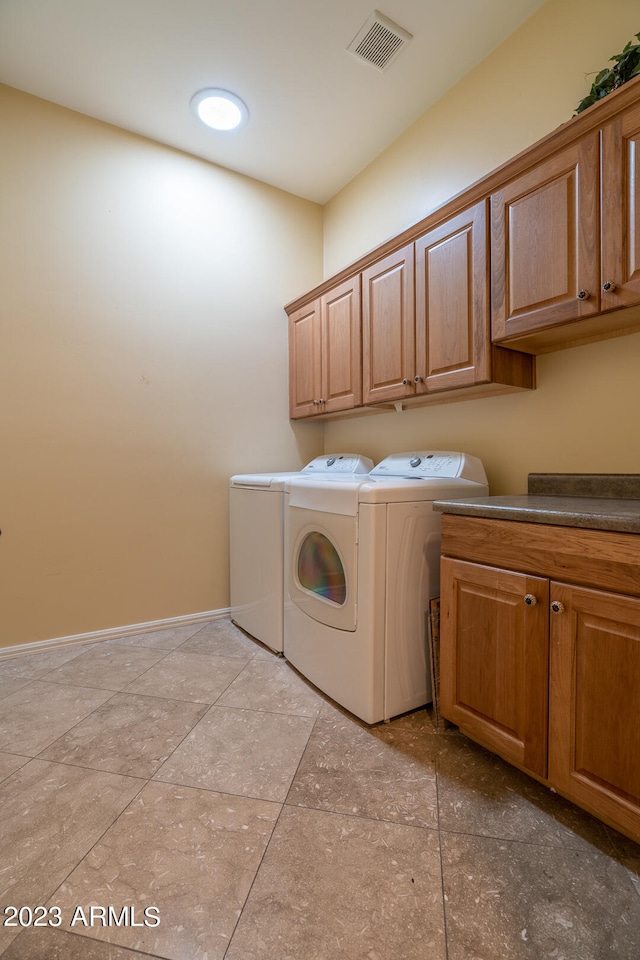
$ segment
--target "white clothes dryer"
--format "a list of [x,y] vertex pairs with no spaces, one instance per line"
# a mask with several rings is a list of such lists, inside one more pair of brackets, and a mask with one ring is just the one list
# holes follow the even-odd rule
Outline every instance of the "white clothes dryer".
[[331,454],[315,458],[300,471],[237,475],[230,478],[230,598],[231,618],[238,626],[276,652],[283,653],[284,549],[284,522],[283,518],[284,490],[289,480],[302,476],[331,476],[335,473],[344,476],[368,475],[374,461],[356,454]]
[[285,498],[286,595],[284,609],[284,656],[301,674],[343,707],[369,724],[390,719],[432,701],[426,624],[430,599],[439,596],[441,515],[431,507],[434,500],[487,496],[489,487],[481,460],[459,452],[427,451],[392,455],[377,465],[367,477],[352,477],[339,481],[297,476],[288,483]]

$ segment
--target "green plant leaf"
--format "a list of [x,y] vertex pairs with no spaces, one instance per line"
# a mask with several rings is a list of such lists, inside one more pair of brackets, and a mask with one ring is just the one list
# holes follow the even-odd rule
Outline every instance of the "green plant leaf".
[[[583,98],[576,109],[575,114],[579,113],[607,95],[634,77],[640,75],[640,45],[629,41],[620,53],[613,56],[609,59],[615,66],[605,68],[598,72],[587,97]],[[640,32],[634,36],[640,42]]]
[[601,84],[612,74],[612,70],[609,68],[605,68],[597,74],[594,82],[593,86],[597,86]]

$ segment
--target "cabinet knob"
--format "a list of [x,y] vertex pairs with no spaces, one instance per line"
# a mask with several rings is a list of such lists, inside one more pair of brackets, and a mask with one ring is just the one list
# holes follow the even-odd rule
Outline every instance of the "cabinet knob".
[[560,614],[564,612],[565,608],[564,604],[560,601],[555,600],[551,602],[551,611],[555,614]]
[[538,603],[536,596],[532,594],[528,594],[524,596],[524,601],[527,606],[534,606]]
[[407,385],[410,383],[409,379],[405,378],[402,380],[402,384],[406,386]]
[[312,405],[318,405],[320,401],[319,401],[315,399],[312,401]]
[[326,402],[323,398],[319,398],[321,399],[317,402],[321,405],[325,403]]
[[414,382],[417,383],[422,382],[423,378],[421,376],[417,375],[414,378]]
[[602,288],[604,292],[613,292],[616,288],[616,283],[613,281],[607,281],[603,284],[603,288]]
[[580,300],[585,300],[589,299],[590,295],[589,291],[583,289],[578,292],[577,297]]

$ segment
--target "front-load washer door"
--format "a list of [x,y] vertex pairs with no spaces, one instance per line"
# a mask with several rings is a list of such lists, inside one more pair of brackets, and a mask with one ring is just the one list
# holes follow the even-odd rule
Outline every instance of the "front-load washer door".
[[346,516],[290,506],[287,514],[289,558],[288,585],[290,598],[308,617],[340,630],[355,631],[357,622],[357,516]]

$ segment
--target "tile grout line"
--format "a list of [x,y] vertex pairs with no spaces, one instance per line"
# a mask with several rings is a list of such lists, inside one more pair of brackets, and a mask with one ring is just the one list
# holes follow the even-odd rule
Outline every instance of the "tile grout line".
[[447,925],[447,900],[445,886],[443,855],[443,833],[440,820],[440,779],[439,775],[440,757],[440,751],[438,750],[435,761],[436,783],[436,804],[439,856],[441,880],[442,907],[443,915],[443,927],[445,954],[445,960],[449,959],[449,943]]
[[257,867],[252,881],[239,913],[238,917],[229,936],[229,940],[222,959],[223,960],[230,948],[234,936],[236,932],[264,861],[285,808],[287,799],[291,791],[292,785],[309,745],[309,741],[315,729],[319,716],[315,716],[313,725],[310,730],[304,749],[301,753],[299,760],[290,782],[285,798],[280,805],[280,810],[274,824],[270,835]]
[[[138,779],[142,781],[139,788],[135,794],[120,812],[116,815],[112,819],[92,845],[88,848],[80,859],[76,861],[75,865],[72,867],[64,878],[55,888],[46,899],[48,903],[54,896],[68,880],[71,875],[89,855],[94,848],[102,841],[107,832],[113,828],[116,823],[139,797],[141,793],[150,782],[152,778],[132,777],[130,775],[122,774],[114,774],[118,776],[128,777],[128,779]],[[115,695],[123,691],[114,691],[111,697],[110,697],[92,711],[66,731],[60,736],[66,736],[73,729],[107,703],[111,701]],[[65,763],[60,761],[49,761],[41,758],[39,753],[36,757],[30,759],[39,759],[43,762],[50,762],[57,763],[61,765],[65,765]],[[77,768],[94,770],[94,768],[88,767],[84,767],[78,764],[67,764],[69,766],[74,766]],[[54,744],[50,744],[39,752],[42,753]],[[98,770],[95,772],[106,773],[111,773],[111,771]],[[162,657],[157,663],[162,662],[166,657]],[[190,733],[193,727],[185,735],[186,737]],[[17,937],[10,943],[13,943],[19,938]],[[56,741],[62,737],[58,737],[53,743],[58,742]],[[11,945],[9,943],[7,950]],[[167,651],[167,656],[170,651]],[[93,938],[90,939],[93,943]]]
[[[227,683],[227,685],[212,704],[206,704],[207,708],[203,714],[193,725],[176,745],[172,751],[165,757],[150,779],[149,783],[174,754],[187,738],[209,714],[220,698],[228,689],[231,684],[241,675],[248,664],[252,660],[248,660],[237,675]],[[156,782],[172,783],[174,781],[167,781],[159,779]],[[193,703],[198,701],[173,701],[176,702],[184,702]],[[189,640],[194,639],[191,636]],[[162,698],[169,700],[171,698]],[[181,786],[185,786],[183,783]]]
[[[34,756],[28,759],[39,759],[44,762],[65,762],[63,761],[50,761],[41,755],[47,750],[64,737],[68,736],[74,729],[87,720],[96,713],[104,706],[112,701],[115,696],[125,693],[126,688],[118,690],[111,690],[108,688],[91,687],[76,683],[70,683],[66,681],[57,681],[53,680],[49,681],[45,679],[46,673],[43,678],[39,677],[33,678],[26,683],[39,681],[51,683],[53,685],[74,687],[82,689],[94,690],[98,692],[103,691],[112,694],[109,697],[73,724],[58,737],[50,743],[45,746]],[[159,770],[162,765],[175,751],[209,711],[208,708],[203,715],[190,729],[166,758],[161,763],[157,770]],[[170,653],[175,652],[172,650],[167,650],[164,656],[144,670],[137,679],[143,675],[159,663],[163,662]],[[82,769],[98,769],[98,772],[102,772],[113,773],[114,771],[99,770],[99,768],[87,767],[80,764],[74,764],[66,761],[67,765],[79,767]],[[112,642],[109,637],[93,645],[92,649],[99,648],[103,644]],[[147,646],[142,646],[138,647],[132,644],[120,645],[114,644],[124,648],[133,646],[136,649],[154,649]],[[161,699],[173,702],[181,702],[194,703],[194,701],[173,701],[167,697],[157,697],[156,695],[155,699]],[[197,630],[195,634],[185,639],[180,646],[192,639],[198,633],[202,630]],[[59,666],[64,666],[77,658],[74,657]],[[135,694],[137,696],[152,698],[152,695],[139,694]],[[212,705],[208,704],[204,704],[210,709]],[[126,774],[116,774],[123,776],[129,776]],[[54,667],[50,672],[59,668]],[[136,682],[132,679],[131,683]],[[151,778],[150,779],[146,782],[150,782]],[[134,694],[127,694],[130,696]],[[157,772],[156,770],[152,776]]]
[[[137,792],[123,808],[110,822],[95,841],[76,862],[70,869],[67,874],[48,895],[43,895],[42,899],[46,904],[53,899],[58,890],[66,883],[73,872],[75,871],[118,820],[138,797],[149,781],[144,781]],[[19,938],[23,930],[7,945],[7,947],[0,956],[0,960],[4,957],[7,951]],[[58,762],[56,761],[42,761],[45,762]],[[109,771],[97,771],[104,773]]]
[[[192,703],[194,707],[198,704],[205,709],[203,714],[190,728],[168,754],[166,758],[160,763],[155,772],[148,775],[136,776],[136,774],[119,773],[115,771],[103,770],[89,766],[84,766],[77,762],[65,760],[48,760],[42,756],[53,744],[43,747],[39,754],[34,757],[27,757],[20,753],[8,753],[7,756],[13,756],[20,760],[25,760],[18,768],[7,775],[0,783],[4,785],[8,779],[21,771],[33,760],[64,766],[74,767],[102,774],[113,775],[126,779],[141,781],[139,788],[131,798],[119,812],[112,815],[108,824],[100,831],[101,823],[96,824],[101,834],[87,850],[81,854],[74,865],[70,867],[66,877],[59,883],[51,896],[45,897],[50,901],[55,897],[56,891],[69,882],[71,875],[84,863],[98,844],[106,842],[105,837],[131,808],[135,803],[139,804],[141,795],[145,788],[154,783],[166,784],[171,787],[179,787],[184,790],[202,791],[220,796],[225,796],[232,800],[250,800],[278,804],[279,810],[275,811],[275,806],[271,807],[270,814],[273,818],[270,831],[266,836],[264,842],[264,847],[261,854],[256,850],[255,870],[246,870],[247,892],[241,903],[237,900],[236,905],[238,913],[236,918],[231,916],[225,932],[225,940],[220,943],[221,956],[230,956],[232,942],[236,935],[239,937],[238,944],[242,943],[247,932],[247,925],[252,926],[249,922],[249,910],[261,906],[258,897],[259,890],[256,886],[261,883],[258,878],[260,873],[264,883],[265,872],[268,868],[268,875],[272,874],[273,870],[276,869],[276,876],[281,877],[277,870],[280,864],[276,843],[277,839],[276,834],[284,817],[283,829],[287,828],[287,835],[295,822],[303,828],[299,831],[294,831],[290,837],[297,836],[304,840],[306,831],[313,818],[306,818],[305,811],[317,815],[331,817],[347,817],[352,821],[359,821],[369,824],[385,824],[400,827],[411,826],[419,830],[438,830],[438,858],[433,861],[433,878],[435,885],[431,888],[433,896],[437,896],[437,864],[440,863],[440,885],[442,901],[443,943],[443,954],[437,953],[445,960],[453,956],[460,947],[457,939],[460,933],[459,927],[460,915],[460,897],[461,893],[457,885],[460,881],[459,871],[455,862],[451,858],[457,848],[466,850],[468,855],[483,856],[487,849],[486,845],[495,844],[499,846],[505,845],[513,848],[513,855],[523,862],[528,858],[531,860],[535,859],[535,854],[531,851],[539,851],[539,856],[550,857],[557,851],[559,857],[563,852],[567,860],[572,857],[572,850],[580,853],[583,848],[572,846],[572,837],[576,837],[576,841],[579,845],[581,840],[591,845],[610,860],[616,860],[619,866],[624,867],[622,860],[625,850],[622,844],[616,841],[617,833],[606,828],[606,841],[601,845],[592,840],[577,827],[572,830],[570,826],[566,826],[561,819],[554,818],[558,829],[553,832],[547,834],[543,832],[540,837],[538,832],[525,831],[522,836],[511,838],[503,836],[500,834],[513,832],[509,829],[503,830],[501,821],[494,821],[491,817],[487,823],[476,816],[469,818],[455,816],[452,810],[451,799],[455,799],[455,795],[449,795],[453,782],[455,785],[455,777],[452,782],[453,772],[453,767],[449,768],[447,758],[449,746],[447,738],[437,735],[433,739],[433,748],[424,746],[424,758],[427,759],[427,753],[435,761],[431,769],[434,769],[435,805],[436,819],[434,825],[430,826],[425,823],[409,823],[387,818],[387,816],[377,817],[363,813],[342,813],[337,810],[327,809],[310,805],[317,801],[313,791],[305,790],[298,794],[306,802],[300,803],[294,803],[294,788],[297,778],[302,778],[304,771],[305,758],[309,758],[307,765],[307,773],[313,773],[313,769],[318,769],[319,765],[313,763],[313,752],[312,739],[321,735],[325,725],[332,722],[332,717],[328,715],[322,716],[324,707],[320,704],[315,715],[305,717],[303,714],[294,714],[287,712],[283,713],[279,710],[268,709],[273,703],[280,707],[284,704],[297,703],[294,699],[295,691],[291,695],[290,702],[286,699],[290,692],[289,685],[285,683],[280,692],[282,696],[276,690],[274,696],[265,701],[267,709],[256,709],[256,704],[265,698],[258,699],[248,696],[243,697],[249,702],[250,706],[227,706],[219,702],[228,692],[230,688],[237,679],[243,676],[250,664],[272,662],[255,654],[247,659],[245,659],[239,672],[235,678],[227,682],[224,690],[218,694],[213,704],[190,700],[186,701],[180,700],[176,701],[174,697],[166,697],[152,693],[137,693],[133,691],[128,691],[127,687],[136,682],[134,678],[123,690],[111,691],[104,688],[88,688],[101,692],[106,696],[106,700],[94,708],[86,717],[82,718],[75,723],[53,743],[66,736],[80,724],[97,714],[103,706],[112,702],[113,698],[119,694],[123,694],[127,697],[160,700],[166,703]],[[177,783],[171,780],[155,779],[163,764],[167,762],[184,743],[205,718],[212,715],[212,709],[215,705],[226,711],[251,713],[256,716],[285,716],[297,721],[305,719],[313,722],[303,725],[308,731],[306,740],[302,740],[301,750],[296,763],[294,754],[293,758],[295,768],[287,788],[286,781],[281,785],[283,789],[280,795],[285,797],[283,801],[274,800],[266,801],[260,796],[252,797],[246,794],[228,792],[199,784],[190,785],[183,783]],[[195,634],[185,639],[176,647],[169,649],[153,664],[147,667],[139,677],[145,676],[157,666],[166,661],[170,654],[175,652],[180,653],[183,647],[202,631],[198,629]],[[634,882],[631,870],[624,866],[626,878],[621,877],[619,887],[621,892],[625,891],[625,897],[627,894],[627,883],[631,883],[636,893],[640,893],[640,890]],[[470,803],[476,796],[477,791],[474,778],[462,777],[461,788],[467,789],[468,799]],[[193,654],[201,657],[203,661],[203,671],[216,671],[216,656],[210,656],[206,654]],[[396,742],[392,735],[387,745],[397,748],[410,759],[411,755],[410,741],[407,741],[407,749],[405,750],[404,743],[401,739]],[[393,807],[384,804],[379,807],[367,805],[366,810],[372,809],[380,813],[396,813],[399,817],[403,808]],[[102,941],[92,937],[88,937],[84,931],[77,931],[73,929],[71,933],[82,939],[87,947],[89,939],[92,944],[106,945],[109,941]],[[154,960],[164,960],[163,954],[166,944],[157,955],[138,950],[132,952],[132,958],[139,955]],[[48,681],[46,675],[25,680],[25,684],[42,681],[40,682],[53,685],[59,681]],[[18,931],[17,935],[5,949],[0,952],[0,956],[7,957],[11,951],[11,944],[18,942],[22,931]],[[342,801],[342,796],[334,794],[325,797],[326,802],[331,802],[335,806],[339,806]],[[448,904],[445,895],[445,885],[449,886],[453,895],[452,903]],[[443,844],[448,847],[448,862],[445,873]],[[258,790],[262,789],[266,781],[264,777],[257,780]],[[102,751],[96,751],[95,756],[99,763],[104,759]],[[426,768],[423,764],[423,775],[422,781],[423,788],[427,781]],[[491,835],[479,833],[480,829],[490,829],[493,825],[493,830]],[[160,649],[140,646],[134,649],[155,650],[156,653],[161,653]],[[117,644],[120,649],[128,648],[130,651],[134,644]],[[76,686],[78,690],[87,689],[81,684],[69,684],[65,681],[69,687]],[[478,811],[482,812],[482,793],[478,793],[479,804]],[[486,795],[496,804],[500,801],[499,799],[490,793]],[[522,796],[524,801],[533,802],[524,790]],[[113,942],[110,946],[126,950],[130,949]],[[300,811],[300,816],[293,821],[292,817],[296,810]],[[354,775],[357,776],[360,768],[357,763],[354,767]],[[578,862],[576,872],[579,876],[581,868]],[[411,842],[411,838],[405,833],[406,842]],[[453,829],[446,829],[446,823],[450,823]],[[23,946],[29,947],[29,940],[23,942]],[[514,843],[520,850],[519,854],[513,847]],[[633,863],[629,853],[627,863]],[[270,857],[268,864],[265,863],[269,851]],[[242,784],[238,783],[233,786],[242,788]],[[199,672],[198,666],[194,673],[195,677]],[[385,949],[384,958],[388,960],[388,956]],[[407,780],[406,782],[417,783],[419,781]],[[425,844],[428,836],[423,833]],[[101,644],[97,644],[93,646],[97,650]],[[285,814],[285,807],[288,808],[289,814]],[[479,847],[474,848],[474,843],[479,843]],[[431,838],[431,843],[435,842],[435,837]],[[464,902],[464,891],[462,891],[462,899]],[[230,718],[231,727],[233,725],[232,718]],[[419,755],[423,757],[423,752],[421,750]],[[248,919],[242,923],[244,916]],[[274,678],[277,671],[273,670]],[[444,818],[445,826],[441,825]],[[449,936],[453,937],[450,944]],[[255,778],[250,782],[256,783]],[[167,683],[171,683],[170,676]],[[423,731],[428,735],[430,731]],[[416,835],[416,842],[420,839]],[[585,850],[585,857],[589,852]],[[205,624],[202,630],[207,629]],[[277,695],[279,699],[273,699]],[[326,704],[326,698],[322,698]],[[431,773],[427,779],[431,779]],[[251,785],[247,780],[247,786]],[[222,943],[226,945],[222,949]],[[314,710],[317,705],[313,704]],[[436,914],[434,920],[438,919]],[[214,750],[217,749],[214,743]],[[54,667],[50,670],[58,669]],[[293,673],[297,673],[294,668]],[[386,742],[384,738],[379,738]],[[404,783],[405,778],[401,778]],[[359,809],[354,806],[354,810]],[[131,787],[135,786],[132,782]]]

